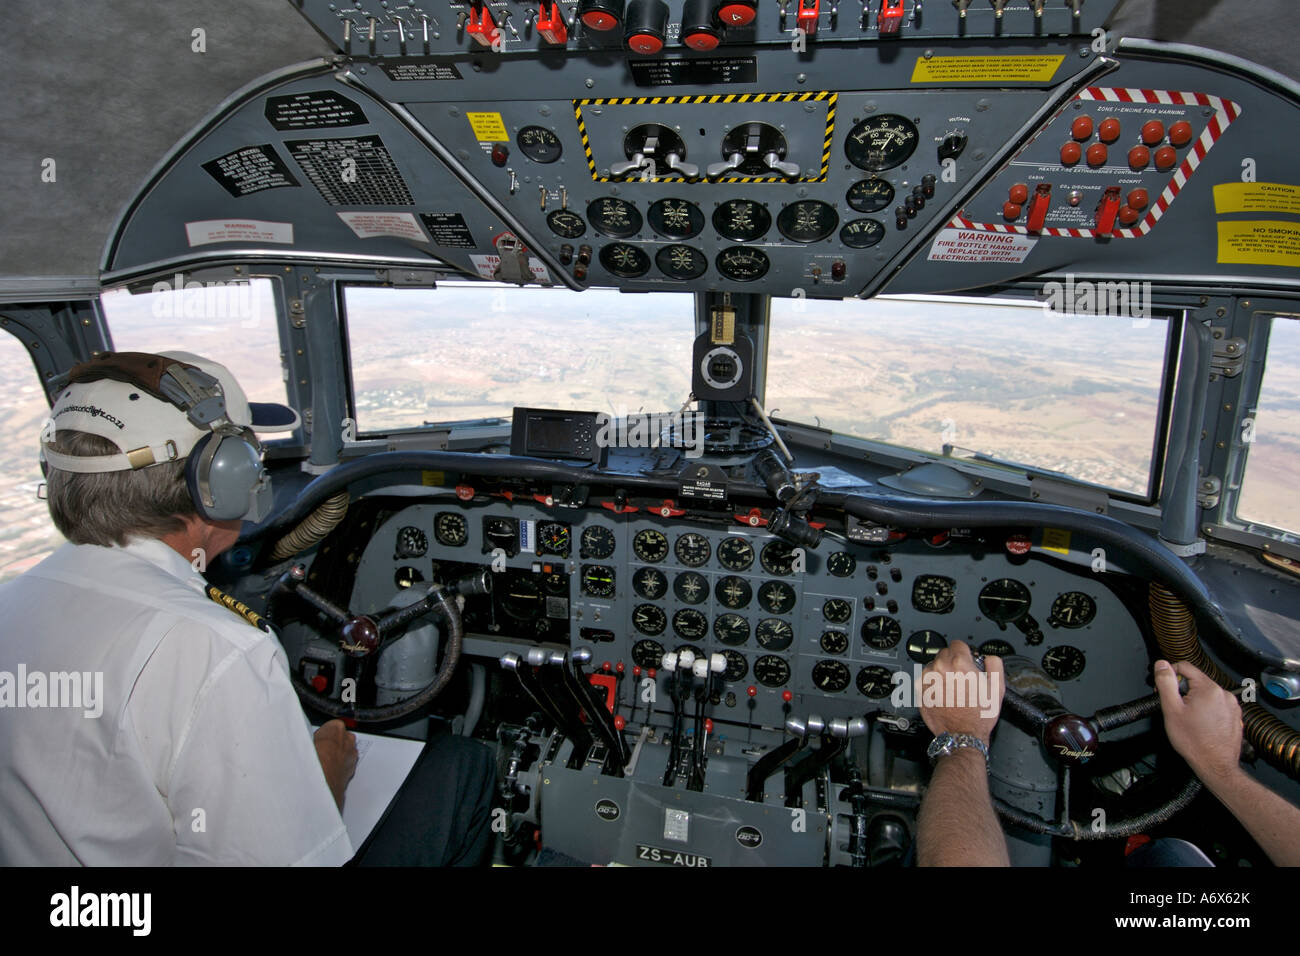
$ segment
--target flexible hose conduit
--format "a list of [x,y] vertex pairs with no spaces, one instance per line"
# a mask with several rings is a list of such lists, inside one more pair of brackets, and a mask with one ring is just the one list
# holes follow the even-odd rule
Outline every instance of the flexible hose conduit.
[[[1149,604],[1154,634],[1163,656],[1172,661],[1187,661],[1226,689],[1235,689],[1238,685],[1206,653],[1199,639],[1195,622],[1188,608],[1169,589],[1153,581],[1149,589]],[[1300,733],[1274,716],[1257,702],[1242,703],[1243,734],[1266,762],[1295,779],[1300,779]]]
[[349,492],[345,489],[326,499],[291,530],[277,540],[270,554],[270,562],[277,563],[292,557],[308,549],[326,537],[345,517],[349,504]]

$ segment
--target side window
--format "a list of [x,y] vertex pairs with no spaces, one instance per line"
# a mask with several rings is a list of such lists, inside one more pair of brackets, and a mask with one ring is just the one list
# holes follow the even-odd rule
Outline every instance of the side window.
[[250,401],[285,403],[286,391],[278,331],[275,292],[270,279],[254,279],[245,283],[209,283],[175,291],[160,291],[135,295],[119,289],[102,294],[101,302],[115,350],[153,352],[183,350],[223,363],[234,374]]
[[7,439],[0,446],[0,581],[17,576],[38,563],[64,540],[51,521],[46,503],[36,497],[42,478],[38,462],[38,439],[50,411],[30,357],[19,341],[8,332],[0,332],[0,380],[12,384],[0,394],[0,433]]
[[1300,318],[1279,316],[1272,319],[1266,363],[1258,400],[1253,414],[1246,415],[1240,423],[1241,438],[1247,449],[1247,457],[1241,492],[1236,511],[1237,519],[1300,535],[1300,500],[1295,493],[1296,474],[1300,474]]

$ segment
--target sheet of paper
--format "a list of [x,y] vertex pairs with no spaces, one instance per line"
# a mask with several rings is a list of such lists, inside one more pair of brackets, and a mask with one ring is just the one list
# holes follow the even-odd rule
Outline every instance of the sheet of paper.
[[356,733],[359,757],[355,775],[347,787],[342,815],[354,851],[359,848],[377,823],[409,773],[424,746],[423,741]]

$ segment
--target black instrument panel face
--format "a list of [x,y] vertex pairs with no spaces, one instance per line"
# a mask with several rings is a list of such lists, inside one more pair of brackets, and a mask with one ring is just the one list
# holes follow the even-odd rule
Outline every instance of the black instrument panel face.
[[[664,652],[683,649],[724,655],[727,674],[714,719],[747,721],[752,689],[754,721],[779,727],[788,691],[793,713],[853,716],[880,709],[910,713],[911,700],[895,692],[951,641],[960,640],[984,654],[1025,656],[1059,684],[1064,704],[1078,714],[1144,694],[1148,666],[1139,629],[1128,611],[1097,576],[1032,561],[1015,565],[1003,551],[976,552],[957,538],[941,549],[912,540],[889,547],[846,544],[827,537],[819,548],[802,551],[758,529],[592,510],[564,509],[503,502],[469,509],[454,504],[414,505],[388,520],[371,541],[359,571],[356,607],[385,607],[404,578],[434,579],[440,565],[497,563],[495,614],[474,613],[466,643],[472,654],[477,639],[491,641],[492,653],[523,650],[539,642],[589,646],[596,660],[659,669]],[[623,679],[619,698],[630,706],[632,680]]]

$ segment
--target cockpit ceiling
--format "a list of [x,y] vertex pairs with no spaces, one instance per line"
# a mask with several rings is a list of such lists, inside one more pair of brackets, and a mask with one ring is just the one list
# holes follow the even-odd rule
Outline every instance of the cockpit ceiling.
[[[0,103],[7,149],[0,151],[0,183],[5,227],[0,236],[0,285],[6,277],[92,275],[99,272],[105,241],[162,156],[237,91],[270,73],[336,52],[288,0],[229,0],[219,5],[189,0],[163,4],[124,0],[94,10],[62,0],[12,0],[0,49],[0,80],[8,94]],[[411,210],[429,215],[443,238],[463,236],[458,213],[477,247],[423,245],[391,235],[366,238],[321,197],[287,142],[344,138],[275,130],[266,122],[262,98],[199,140],[206,150],[180,159],[194,164],[193,179],[164,183],[140,208],[176,190],[165,213],[181,223],[232,215],[229,191],[207,197],[192,192],[218,182],[200,166],[242,148],[273,143],[300,188],[268,189],[236,200],[246,218],[291,222],[314,237],[307,251],[447,261],[459,271],[475,271],[500,227],[520,226],[556,259],[561,253],[539,207],[535,222],[502,213],[448,173],[414,133],[361,88],[344,86],[326,69],[316,82],[290,78],[270,95],[327,89],[363,105],[369,124],[345,129],[347,137],[377,136],[411,189],[430,189]],[[919,239],[927,220],[956,211],[943,203],[990,170],[991,159],[1046,102],[1044,91],[1027,88],[996,95],[975,126],[966,168],[907,230],[895,232],[891,210],[884,211],[888,237],[879,248],[849,260],[849,275],[831,294],[878,291],[907,255],[913,261],[888,289],[920,291],[984,284],[1069,260],[1077,272],[1202,275],[1214,272],[1214,242],[1201,241],[1184,217],[1213,215],[1187,201],[1169,206],[1159,248],[1148,258],[1131,254],[1141,238],[1093,245],[1046,237],[1062,249],[1025,268],[930,267]],[[1292,74],[1285,30],[1269,30],[1267,23],[1290,24],[1291,10],[1285,0],[1262,0],[1245,11],[1232,2],[1161,1],[1124,4],[1113,23],[1116,33],[1203,45]],[[1213,90],[1201,90],[1207,71],[1132,61],[1097,84],[1102,87],[1207,93],[1242,106],[1238,137],[1250,137],[1258,164],[1287,162],[1282,142],[1267,130],[1294,128],[1293,116],[1251,106],[1277,102],[1243,81],[1228,77]],[[805,83],[766,81],[752,92],[842,94],[835,105],[845,131],[869,109],[912,117],[919,92],[885,70],[854,92],[826,76],[819,83],[814,59]],[[159,236],[146,218],[127,230],[108,267],[126,269],[193,251],[185,235]],[[824,262],[803,249],[771,255],[763,290],[785,295],[843,259],[828,251]],[[1235,146],[1206,156],[1199,172],[1203,204],[1210,202],[1209,184],[1236,179],[1243,151]],[[455,138],[437,96],[422,93],[409,111],[435,138]],[[555,89],[524,92],[533,115],[552,98],[557,108],[583,96],[558,70]],[[976,90],[959,90],[949,111],[920,113],[937,124],[980,107]],[[969,212],[994,222],[1008,186],[998,179]],[[597,247],[588,282],[632,288],[658,287],[603,272]],[[353,78],[384,96],[400,97],[399,84],[374,69]],[[521,96],[519,89],[497,92],[487,71],[476,75],[478,95],[498,103]],[[902,87],[912,101],[874,104],[868,90]],[[710,264],[704,286],[726,288],[713,268],[729,246],[704,249]],[[1249,276],[1277,279],[1285,270],[1265,266],[1231,270]],[[483,190],[512,212],[503,183],[494,180]],[[253,213],[252,206],[296,206],[293,216]],[[823,188],[844,213],[844,181]],[[842,136],[833,146],[834,169],[844,178]],[[744,199],[738,187],[722,187],[718,200]],[[927,158],[936,163],[929,128],[922,130]],[[633,195],[633,204],[645,214],[653,198]],[[55,182],[42,181],[47,159],[54,160]],[[812,101],[816,120],[829,105],[825,97]],[[303,194],[299,204],[279,194]],[[806,198],[822,187],[809,183]],[[651,259],[664,242],[648,247]],[[536,206],[538,185],[529,183]]]

